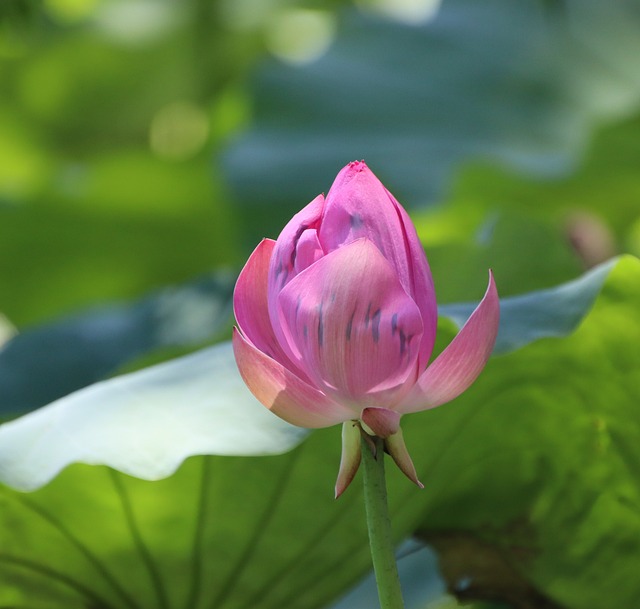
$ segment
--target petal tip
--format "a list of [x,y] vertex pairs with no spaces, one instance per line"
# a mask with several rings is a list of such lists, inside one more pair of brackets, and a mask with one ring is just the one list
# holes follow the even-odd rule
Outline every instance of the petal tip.
[[360,427],[358,423],[354,421],[347,421],[343,423],[342,436],[342,452],[338,476],[336,481],[335,490],[335,499],[339,498],[349,486],[356,474],[360,464],[361,459],[360,440]]
[[395,434],[385,439],[385,448],[404,475],[421,489],[425,486],[418,478],[414,465],[406,447],[401,429],[399,428]]

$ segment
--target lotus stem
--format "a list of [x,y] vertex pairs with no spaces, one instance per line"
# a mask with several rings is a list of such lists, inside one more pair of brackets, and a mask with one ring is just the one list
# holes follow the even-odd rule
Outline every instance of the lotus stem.
[[404,605],[395,556],[395,551],[388,508],[384,463],[384,442],[382,438],[367,436],[364,431],[361,444],[364,479],[364,491],[366,514],[371,551],[381,609],[403,609]]

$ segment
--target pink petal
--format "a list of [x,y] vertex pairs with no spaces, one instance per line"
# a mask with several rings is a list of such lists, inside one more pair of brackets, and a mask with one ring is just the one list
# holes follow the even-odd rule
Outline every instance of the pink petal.
[[415,412],[435,407],[452,400],[462,393],[475,381],[491,355],[498,331],[499,321],[499,299],[492,273],[490,272],[489,284],[483,299],[457,335],[447,347],[422,374],[414,387],[396,408],[401,413]]
[[301,234],[296,246],[296,254],[294,267],[296,274],[302,271],[322,257],[324,253],[320,245],[316,229],[307,229]]
[[342,402],[367,406],[383,405],[391,407],[393,399],[399,400],[405,383],[408,390],[416,380],[416,361],[422,330],[420,311],[401,286],[392,267],[370,240],[360,239],[325,256],[291,280],[279,296],[281,328],[287,342],[289,355],[324,392]]
[[319,232],[320,243],[326,253],[364,237],[370,239],[395,268],[401,285],[414,300],[421,312],[426,327],[420,345],[419,370],[423,370],[427,363],[434,344],[437,320],[437,307],[431,274],[423,248],[411,221],[403,208],[362,161],[349,163],[337,176],[327,196]]
[[245,383],[256,398],[277,416],[294,425],[309,428],[317,428],[328,427],[354,418],[354,412],[332,400],[321,392],[306,383],[279,363],[254,347],[238,330],[234,328],[233,337],[233,348],[239,371]]
[[400,419],[401,415],[397,412],[385,408],[375,407],[370,407],[364,409],[361,415],[362,422],[377,436],[381,438],[386,438],[398,432]]
[[278,346],[268,314],[267,293],[267,281],[271,255],[276,242],[269,239],[263,239],[253,252],[239,275],[233,294],[233,305],[235,318],[245,337],[249,340],[260,350],[274,357]]
[[268,273],[275,241],[268,239],[264,239],[253,252],[239,275],[234,291],[233,300],[234,314],[239,327],[244,335],[256,348],[265,353],[306,380],[305,376],[290,360],[283,351],[275,335],[269,316],[267,299]]
[[352,481],[359,467],[361,460],[361,430],[359,424],[355,421],[347,421],[343,423],[342,436],[342,450],[339,471],[335,487],[335,498],[337,499],[346,489]]
[[421,488],[425,487],[418,478],[414,465],[406,447],[403,437],[402,430],[399,428],[395,434],[385,439],[385,448],[401,471],[414,483]]
[[309,229],[317,229],[324,205],[324,197],[319,195],[289,221],[278,237],[272,256],[269,274],[269,299],[270,307],[274,307],[277,295],[280,291],[297,273],[296,269],[297,247],[301,236]]
[[[278,343],[282,346],[285,341],[278,317],[278,308],[277,301],[279,292],[301,269],[301,262],[297,260],[299,239],[305,234],[304,244],[309,242],[307,231],[317,229],[324,204],[324,197],[319,195],[289,221],[279,235],[272,252],[268,276],[268,308],[274,333]],[[303,244],[300,249],[307,263],[309,246]]]
[[408,255],[411,287],[409,293],[413,298],[421,312],[424,326],[424,330],[420,348],[420,353],[418,363],[418,370],[423,371],[428,362],[432,352],[435,341],[438,317],[435,290],[431,273],[423,247],[412,222],[407,213],[387,190],[388,197],[394,202],[403,227],[405,239],[405,247]]

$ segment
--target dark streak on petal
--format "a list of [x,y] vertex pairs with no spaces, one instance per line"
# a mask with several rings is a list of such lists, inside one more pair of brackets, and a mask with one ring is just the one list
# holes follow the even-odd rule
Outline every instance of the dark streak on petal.
[[372,335],[374,343],[378,344],[379,340],[379,328],[381,316],[381,309],[377,309],[374,313],[372,319]]
[[282,276],[281,281],[281,290],[286,284],[289,273],[289,270],[285,267],[281,267]]
[[411,334],[409,335],[408,335],[406,340],[407,344],[407,347],[408,357],[410,357],[411,349],[411,343],[415,336],[416,335]]
[[357,229],[362,227],[363,226],[363,222],[362,217],[358,214],[350,214],[350,224],[352,228]]
[[394,313],[391,320],[391,328],[392,336],[394,336],[398,329],[397,320],[398,322],[398,314]]
[[302,234],[309,226],[306,224],[302,224],[298,229],[295,236],[293,240],[293,244],[290,261],[291,265],[291,268],[295,268],[295,262],[297,254],[297,245],[300,238]]
[[370,318],[370,314],[372,306],[372,305],[371,301],[368,305],[368,307],[365,316],[364,323],[365,329],[367,329],[369,324]]
[[348,323],[346,329],[346,341],[350,341],[351,337],[353,321],[356,312],[355,308],[351,315]]
[[318,336],[318,343],[319,347],[323,346],[324,333],[323,314],[323,303],[317,306],[318,318],[318,330],[317,328]]
[[404,355],[406,347],[406,336],[403,330],[401,329],[399,330],[400,348],[400,353],[401,359],[403,355]]

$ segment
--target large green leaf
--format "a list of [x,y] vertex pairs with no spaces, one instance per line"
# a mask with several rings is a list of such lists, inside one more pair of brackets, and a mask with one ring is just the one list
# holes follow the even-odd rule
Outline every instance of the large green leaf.
[[[172,477],[154,484],[131,479],[99,467],[73,466],[45,488],[27,497],[5,489],[1,492],[0,601],[17,607],[42,605],[65,607],[114,607],[264,608],[295,607],[301,609],[323,606],[356,580],[369,566],[368,548],[360,488],[356,484],[339,502],[332,498],[332,486],[339,458],[339,429],[320,431],[289,455],[256,459],[211,457],[191,459]],[[397,540],[414,529],[427,498],[392,470],[390,485]]]
[[[553,292],[540,295],[547,314],[530,319],[532,295],[525,301],[518,325],[551,325],[553,332],[528,334],[534,341],[492,361],[474,387],[452,404],[404,419],[405,436],[426,489],[420,492],[390,467],[389,484],[396,539],[419,529],[425,537],[445,531],[468,532],[493,542],[514,564],[522,579],[569,607],[596,609],[613,606],[629,607],[638,594],[635,567],[640,556],[640,493],[633,473],[640,467],[638,428],[633,423],[640,388],[637,375],[640,295],[640,261],[627,257],[559,292],[558,321],[548,314]],[[339,459],[339,432],[336,428],[318,432],[288,455],[257,458],[193,457],[172,477],[153,483],[132,479],[102,467],[71,466],[47,486],[29,496],[2,489],[0,560],[0,603],[20,607],[174,607],[235,609],[318,608],[335,598],[368,569],[369,559],[358,480],[337,503],[331,491]],[[575,332],[575,311],[561,307],[571,291],[582,296],[584,317]],[[140,440],[163,427],[153,419],[151,401],[145,429],[129,430]],[[186,439],[178,432],[161,440],[168,455]],[[134,447],[121,434],[122,461],[135,461]],[[441,323],[440,348],[453,335],[450,321]],[[176,404],[165,425],[174,426],[186,412]],[[48,410],[43,410],[1,427],[1,432]],[[110,419],[106,412],[103,421],[88,417],[88,423],[100,427]],[[64,437],[70,445],[83,437],[72,432]],[[517,299],[505,322],[517,319]],[[33,471],[31,488],[43,483]],[[4,433],[0,447],[12,438]],[[30,457],[27,443],[21,457]]]
[[166,288],[139,301],[125,304],[114,304],[27,329],[2,346],[2,330],[0,326],[0,416],[11,416],[24,413],[104,378],[135,359],[155,351],[198,346],[211,339],[228,323],[231,315],[231,290],[233,283],[229,275],[218,273],[178,287]]
[[[543,338],[552,337],[562,337],[571,334],[582,320],[601,289],[603,283],[618,262],[614,259],[588,272],[578,279],[556,287],[502,300],[500,328],[493,355],[508,353]],[[439,314],[453,320],[460,328],[474,310],[476,304],[453,304],[440,307]]]
[[0,426],[0,480],[21,490],[31,490],[47,483],[70,463],[106,464],[119,470],[146,479],[157,479],[171,475],[187,456],[202,454],[243,455],[252,454],[276,454],[291,449],[305,436],[305,430],[289,425],[264,409],[250,393],[241,379],[234,361],[230,342],[174,360],[89,386],[34,412]]
[[[431,469],[425,477],[432,501],[421,525],[422,534],[446,553],[447,548],[455,549],[446,568],[482,589],[482,562],[495,558],[510,565],[521,577],[564,607],[583,609],[634,608],[640,595],[637,568],[640,558],[640,429],[637,422],[640,399],[640,261],[627,256],[612,268],[591,310],[571,336],[545,338],[507,355],[492,360],[473,389],[448,408],[436,409],[423,416],[430,421],[422,440],[430,455]],[[484,579],[485,593],[495,581]]]

